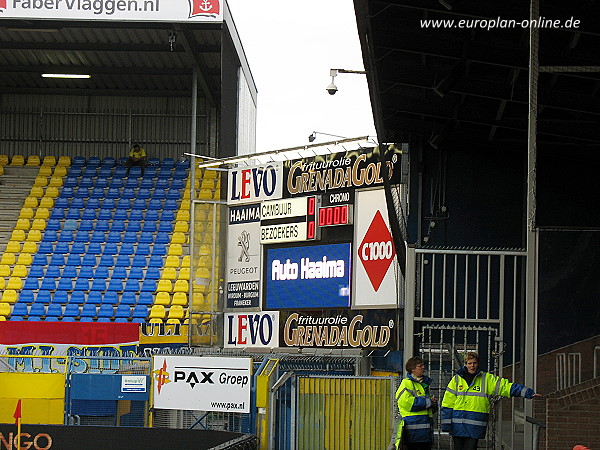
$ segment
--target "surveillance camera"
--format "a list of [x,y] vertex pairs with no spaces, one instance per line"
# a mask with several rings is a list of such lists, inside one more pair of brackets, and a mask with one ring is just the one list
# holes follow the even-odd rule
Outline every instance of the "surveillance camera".
[[337,86],[333,83],[332,83],[326,88],[327,92],[331,95],[334,95],[338,90]]

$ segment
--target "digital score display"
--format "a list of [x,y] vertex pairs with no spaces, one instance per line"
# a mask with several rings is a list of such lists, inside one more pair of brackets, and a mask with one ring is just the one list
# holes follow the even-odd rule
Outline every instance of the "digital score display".
[[342,225],[351,225],[353,215],[352,213],[353,205],[343,204],[345,205],[334,205],[319,208],[318,221],[319,226],[322,227]]
[[261,207],[260,234],[260,244],[273,244],[287,242],[294,242],[319,239],[319,228],[317,225],[317,215],[319,204],[318,198],[313,196],[262,202]]

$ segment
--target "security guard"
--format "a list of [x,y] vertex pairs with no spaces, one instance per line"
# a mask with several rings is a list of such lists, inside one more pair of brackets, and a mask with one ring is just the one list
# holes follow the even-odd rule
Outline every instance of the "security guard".
[[402,439],[409,450],[430,450],[433,442],[433,415],[437,410],[437,400],[430,396],[429,390],[432,380],[424,375],[425,367],[424,361],[419,357],[412,357],[406,363],[407,376],[402,381],[396,393],[396,398],[400,416],[395,444],[398,449]]
[[503,378],[479,370],[478,356],[477,352],[467,352],[465,356],[465,364],[450,381],[446,390],[442,403],[442,431],[449,432],[453,436],[454,450],[473,450],[477,448],[477,440],[485,437],[488,419],[491,407],[490,397],[496,396],[532,398],[542,396],[531,389]]

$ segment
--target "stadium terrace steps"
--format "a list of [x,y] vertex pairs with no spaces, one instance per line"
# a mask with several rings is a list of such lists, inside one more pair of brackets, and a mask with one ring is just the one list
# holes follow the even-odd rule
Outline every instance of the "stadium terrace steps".
[[11,234],[14,229],[20,212],[26,198],[29,194],[39,170],[39,167],[31,166],[4,166],[4,174],[0,176],[0,199],[2,199],[2,208],[0,208],[0,254],[4,251]]

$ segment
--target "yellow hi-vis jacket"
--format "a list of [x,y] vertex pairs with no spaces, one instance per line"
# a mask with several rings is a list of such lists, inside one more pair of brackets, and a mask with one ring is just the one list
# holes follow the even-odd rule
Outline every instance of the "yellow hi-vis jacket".
[[429,390],[432,380],[428,377],[424,377],[421,382],[414,380],[410,374],[404,378],[396,392],[396,398],[400,415],[400,421],[398,425],[398,430],[396,438],[396,448],[398,448],[402,437],[403,430],[405,430],[404,439],[409,443],[426,443],[433,442],[433,421],[432,417],[435,409],[437,408],[433,403],[429,395]]
[[469,386],[462,376],[468,372],[464,366],[450,381],[444,395],[441,412],[442,418],[442,431],[450,432],[452,436],[480,439],[485,437],[486,430],[489,414],[491,408],[490,397],[496,396],[532,398],[535,392],[531,389],[516,383],[512,383],[508,380],[486,372],[479,371]]

